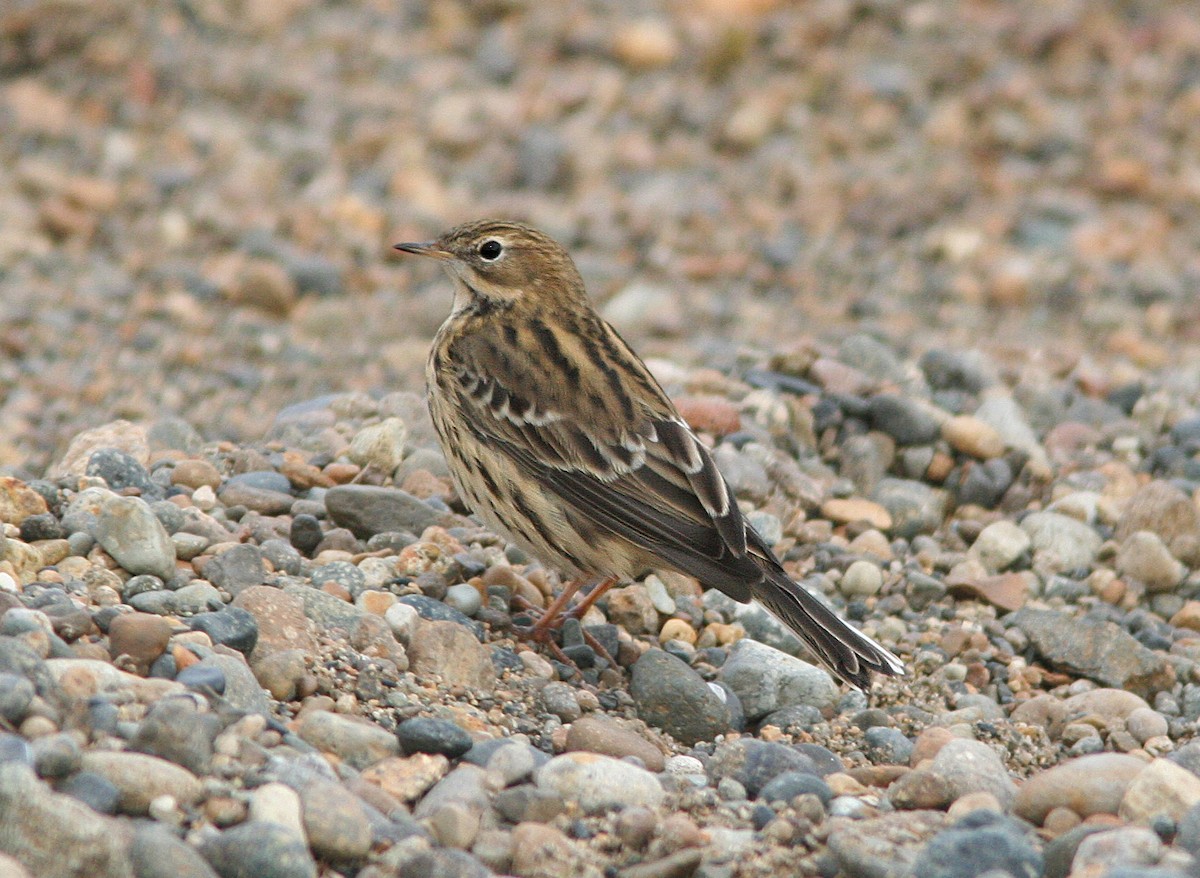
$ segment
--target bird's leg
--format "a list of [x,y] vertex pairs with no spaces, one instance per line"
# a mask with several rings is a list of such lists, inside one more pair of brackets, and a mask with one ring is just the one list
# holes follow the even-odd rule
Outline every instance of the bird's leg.
[[[554,641],[552,634],[568,618],[580,619],[594,603],[619,580],[615,577],[607,577],[598,581],[579,604],[567,611],[563,609],[584,584],[584,580],[575,580],[567,584],[548,608],[540,610],[523,598],[514,595],[513,602],[523,609],[540,613],[535,624],[517,631],[519,636],[548,645],[557,658],[565,664],[575,665]],[[584,642],[613,667],[619,667],[616,661],[602,644],[590,633],[582,631]]]
[[581,619],[595,602],[618,581],[617,577],[610,576],[599,580],[577,606],[568,611],[564,611],[565,606],[584,584],[583,580],[574,580],[566,585],[560,594],[533,627],[542,630],[559,627],[568,616]]

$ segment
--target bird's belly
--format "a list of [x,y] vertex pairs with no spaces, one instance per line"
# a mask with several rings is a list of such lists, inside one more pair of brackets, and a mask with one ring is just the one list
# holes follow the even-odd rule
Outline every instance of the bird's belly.
[[489,447],[443,412],[438,404],[431,399],[431,415],[456,488],[463,500],[492,530],[505,537],[545,564],[568,576],[615,575],[622,578],[629,577],[641,563],[631,557],[632,546],[605,535],[581,533],[572,523],[571,516],[556,497],[521,472],[508,456]]

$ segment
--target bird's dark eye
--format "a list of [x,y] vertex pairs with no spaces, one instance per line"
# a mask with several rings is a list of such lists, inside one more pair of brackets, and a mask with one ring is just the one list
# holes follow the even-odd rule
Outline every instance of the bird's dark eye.
[[493,261],[497,259],[501,254],[503,249],[501,243],[493,238],[484,242],[479,248],[479,254],[484,260]]

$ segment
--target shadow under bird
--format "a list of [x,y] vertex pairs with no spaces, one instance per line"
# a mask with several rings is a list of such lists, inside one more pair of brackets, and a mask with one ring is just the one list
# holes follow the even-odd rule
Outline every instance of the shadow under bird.
[[870,672],[902,676],[905,667],[888,650],[844,621],[789,576],[762,537],[744,519],[732,493],[703,443],[695,436],[641,360],[594,309],[569,253],[544,233],[516,222],[489,220],[459,225],[432,242],[396,244],[399,250],[440,260],[454,284],[454,308],[436,336],[427,365],[431,415],[461,498],[491,527],[573,580],[538,623],[550,625],[583,583],[596,580],[587,605],[615,582],[633,579],[652,569],[672,569],[691,576],[741,602],[757,600],[800,636],[814,654],[842,679],[863,690],[870,685]]

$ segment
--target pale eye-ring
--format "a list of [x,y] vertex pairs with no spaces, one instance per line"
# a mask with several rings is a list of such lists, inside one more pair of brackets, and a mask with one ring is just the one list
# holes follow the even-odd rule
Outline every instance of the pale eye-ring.
[[487,261],[494,261],[499,258],[503,250],[501,243],[494,239],[489,239],[481,244],[478,251],[481,258]]

